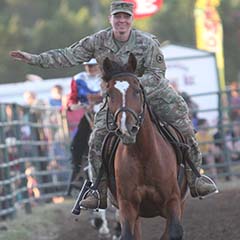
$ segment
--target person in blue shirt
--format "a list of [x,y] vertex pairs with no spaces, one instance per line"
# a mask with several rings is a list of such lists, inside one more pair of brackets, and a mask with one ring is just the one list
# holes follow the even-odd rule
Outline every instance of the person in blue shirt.
[[51,98],[49,100],[49,105],[53,107],[57,107],[61,108],[62,106],[62,100],[63,92],[63,88],[62,86],[57,84],[58,85],[54,85],[51,90]]

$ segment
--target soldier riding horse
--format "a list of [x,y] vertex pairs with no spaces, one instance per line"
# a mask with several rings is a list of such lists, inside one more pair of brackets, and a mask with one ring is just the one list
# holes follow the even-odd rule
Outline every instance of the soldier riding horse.
[[[128,64],[121,66],[107,58],[104,61],[104,74],[103,79],[106,83],[107,105],[107,128],[110,134],[105,142],[107,146],[112,140],[112,136],[117,136],[118,141],[114,148],[115,154],[103,154],[103,156],[114,156],[109,159],[104,158],[103,165],[108,174],[108,185],[111,193],[114,199],[113,204],[119,208],[120,221],[122,230],[121,235],[122,240],[141,240],[140,217],[153,218],[151,217],[160,216],[166,219],[166,227],[161,239],[164,240],[179,240],[183,239],[183,229],[181,225],[183,210],[187,189],[187,184],[183,166],[183,157],[181,161],[181,166],[178,164],[180,157],[175,155],[183,152],[170,143],[176,143],[174,139],[181,139],[182,146],[187,146],[178,131],[167,130],[154,118],[154,114],[151,110],[146,101],[144,90],[135,74],[136,62],[134,55],[130,54]],[[106,147],[102,149],[105,151]]]

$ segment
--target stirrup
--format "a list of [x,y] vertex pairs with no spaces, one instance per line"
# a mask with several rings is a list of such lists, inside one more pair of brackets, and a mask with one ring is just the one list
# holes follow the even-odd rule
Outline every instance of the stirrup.
[[[199,196],[199,199],[203,199],[207,197],[209,197],[219,192],[219,191],[214,181],[209,177],[205,175],[201,175],[201,177],[196,178],[195,185],[195,189],[196,193],[198,198]],[[198,187],[197,187],[200,180],[202,180],[202,179],[206,182],[213,185],[214,186],[216,190],[215,191],[204,196],[201,196],[199,192],[197,191]]]
[[[100,203],[100,194],[98,190],[96,189],[97,190],[93,189],[89,189],[83,196],[82,200],[86,199],[88,194],[92,195],[94,196],[95,194],[98,202],[97,205],[98,206],[94,209],[90,209],[98,212],[99,211]],[[81,207],[81,202],[79,203],[80,207],[81,208],[87,210],[89,209],[87,208],[86,208],[82,206]]]

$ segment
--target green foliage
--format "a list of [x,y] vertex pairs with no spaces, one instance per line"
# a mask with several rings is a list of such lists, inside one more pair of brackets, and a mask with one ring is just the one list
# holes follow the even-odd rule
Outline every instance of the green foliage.
[[194,27],[193,10],[194,8],[192,0],[184,0],[184,4],[180,1],[169,1],[169,3],[164,5],[161,11],[153,17],[153,22],[152,31],[155,33],[159,33],[159,37],[161,42],[168,41],[172,42],[172,43],[184,45],[195,46],[194,37]]
[[[44,78],[50,78],[71,76],[82,69],[81,66],[70,69],[47,70],[20,63],[15,63],[9,56],[8,51],[18,49],[34,53],[39,53],[50,49],[66,47],[86,36],[93,33],[98,30],[109,26],[108,19],[110,0],[46,0],[42,1],[22,0],[2,0],[0,3],[0,52],[1,56],[0,73],[0,83],[15,82],[24,81],[26,73],[31,73],[38,74]],[[193,12],[195,0],[184,0],[184,2],[175,0],[164,1],[162,9],[156,15],[140,20],[135,20],[134,27],[155,34],[161,42],[169,41],[176,44],[185,45],[195,47],[195,36]],[[240,42],[240,5],[239,0],[222,1],[219,10],[222,18],[224,31],[224,45],[226,72],[226,81],[229,82],[238,79],[240,58],[239,50]]]
[[224,45],[225,67],[225,71],[226,79],[228,83],[234,81],[240,81],[240,51],[239,53],[240,45],[240,4],[239,0],[230,0],[228,1],[222,1],[222,3],[220,7],[220,13],[223,21],[224,39]]

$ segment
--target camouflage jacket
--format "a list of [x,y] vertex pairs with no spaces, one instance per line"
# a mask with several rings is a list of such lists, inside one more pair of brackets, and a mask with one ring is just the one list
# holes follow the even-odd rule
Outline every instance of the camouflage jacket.
[[88,36],[66,48],[62,49],[49,50],[38,55],[33,55],[31,64],[40,66],[46,68],[68,67],[77,65],[90,60],[90,59],[95,57],[101,68],[103,61],[106,57],[119,63],[126,64],[131,51],[137,59],[137,74],[140,78],[140,80],[145,88],[147,94],[149,94],[160,88],[166,87],[167,81],[164,77],[166,68],[163,55],[160,49],[160,44],[155,36],[132,28],[132,31],[129,39],[122,47],[118,47],[113,38],[113,32],[111,28],[102,30],[92,35]]

